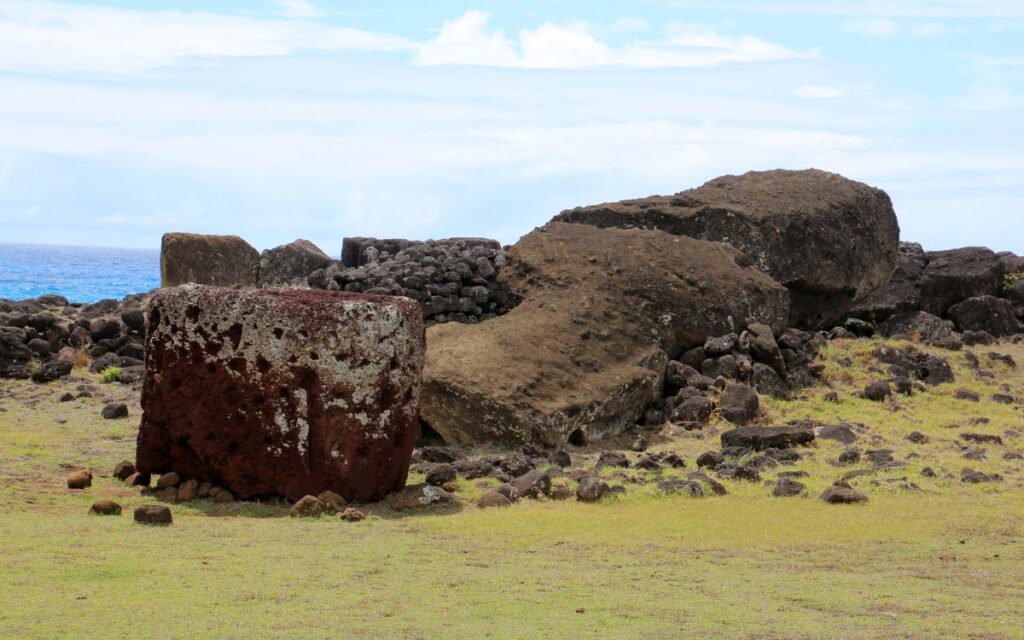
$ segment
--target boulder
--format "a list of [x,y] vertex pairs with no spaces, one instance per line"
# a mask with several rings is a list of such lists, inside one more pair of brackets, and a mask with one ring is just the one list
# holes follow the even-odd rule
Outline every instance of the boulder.
[[928,261],[922,276],[920,309],[939,317],[945,316],[948,309],[955,304],[972,297],[997,295],[1002,285],[1003,266],[999,259],[991,250],[981,247],[968,247],[958,249],[930,252],[926,254]]
[[756,427],[742,427],[721,433],[721,439],[722,447],[739,447],[761,451],[770,448],[785,449],[793,446],[810,444],[815,438],[813,428],[806,426],[789,426],[767,427],[754,426]]
[[590,503],[597,502],[610,493],[610,487],[601,477],[589,476],[580,480],[577,490],[577,497],[578,501]]
[[329,511],[329,507],[316,497],[311,495],[306,495],[300,499],[289,509],[288,514],[291,517],[316,517]]
[[73,368],[73,362],[62,358],[55,358],[44,363],[32,374],[31,379],[37,383],[46,383],[55,381],[70,374]]
[[108,403],[102,408],[101,413],[102,417],[109,420],[118,419],[123,419],[129,417],[129,411],[127,405],[124,403]]
[[25,330],[19,327],[9,326],[0,326],[0,378],[11,378],[24,379],[30,376],[28,365],[33,357],[33,352],[27,345],[26,334]]
[[555,447],[567,442],[587,442],[630,428],[660,394],[668,354],[758,322],[781,330],[787,316],[787,291],[755,268],[745,267],[746,257],[726,245],[674,236],[660,231],[609,229],[553,222],[529,234],[511,249],[509,266],[501,272],[501,279],[523,295],[523,301],[506,315],[475,325],[447,324],[429,328],[422,400],[423,419],[450,444],[497,442],[512,444],[528,442]]
[[190,283],[220,286],[256,286],[260,256],[258,251],[238,236],[228,235],[203,235],[187,233],[166,233],[162,238],[160,262],[162,287],[170,287]]
[[134,519],[136,523],[155,526],[164,526],[172,524],[172,515],[171,511],[167,506],[161,505],[144,505],[136,508],[134,512]]
[[789,478],[781,478],[776,484],[773,490],[773,497],[792,497],[799,496],[806,493],[807,489],[806,485],[802,483]]
[[868,497],[864,494],[855,490],[848,485],[840,484],[834,484],[828,488],[820,495],[820,499],[830,504],[853,504],[868,502]]
[[424,348],[422,322],[418,306],[408,299],[318,291],[292,290],[238,290],[190,285],[158,291],[147,305],[146,374],[142,394],[143,417],[138,438],[136,466],[141,473],[161,473],[173,470],[187,477],[219,484],[241,499],[279,495],[293,500],[331,490],[354,502],[377,500],[404,486],[414,443],[418,434],[418,387]]
[[66,484],[69,489],[74,489],[78,490],[88,488],[91,486],[93,477],[91,472],[84,470],[79,470],[68,473],[65,478]]
[[921,297],[920,293],[921,281],[927,261],[926,255],[920,243],[900,242],[899,244],[895,268],[888,282],[860,301],[848,314],[852,317],[871,322],[881,322],[894,315],[919,310]]
[[334,261],[318,247],[309,240],[299,239],[292,242],[272,249],[266,250],[260,255],[258,273],[258,281],[261,286],[268,286],[286,284],[296,280],[304,281],[313,272],[331,265]]
[[757,393],[749,386],[739,383],[730,383],[724,390],[720,400],[719,409],[723,418],[736,425],[747,425],[757,418],[759,407],[759,399]]
[[969,298],[948,308],[948,316],[961,331],[985,331],[996,337],[1004,337],[1013,335],[1020,332],[1020,325],[1015,314],[1013,304],[1007,300],[987,295]]
[[118,503],[107,500],[100,500],[102,501],[97,501],[90,507],[89,514],[93,515],[116,516],[121,514],[122,508]]
[[953,333],[954,326],[951,321],[945,320],[923,311],[908,311],[893,315],[878,326],[878,331],[883,337],[890,338],[900,337],[905,338],[915,338],[925,342],[935,342],[947,339]]
[[790,326],[815,327],[836,322],[855,303],[889,281],[896,264],[899,230],[891,202],[884,192],[835,174],[812,169],[804,171],[768,171],[716,178],[702,186],[670,196],[658,196],[573,209],[563,212],[554,220],[608,227],[658,229],[674,234],[730,243],[747,254],[758,267],[789,288],[793,297]]

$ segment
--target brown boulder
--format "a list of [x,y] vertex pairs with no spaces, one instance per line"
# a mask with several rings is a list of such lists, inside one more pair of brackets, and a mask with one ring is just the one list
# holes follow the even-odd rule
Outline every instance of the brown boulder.
[[729,246],[647,230],[602,229],[585,225],[551,223],[527,235],[510,250],[510,265],[500,273],[503,281],[523,295],[523,303],[505,315],[477,325],[446,324],[430,328],[422,400],[423,419],[451,444],[497,442],[512,444],[530,442],[550,446],[605,437],[631,427],[661,391],[667,355],[715,336],[733,332],[757,321],[781,330],[787,316],[787,291],[768,277],[745,263],[747,258]]
[[263,252],[259,260],[258,277],[259,285],[264,286],[286,284],[298,279],[304,280],[314,271],[330,266],[334,261],[312,242],[302,239],[298,239],[293,242]]
[[89,514],[94,515],[104,515],[113,516],[120,515],[122,511],[122,507],[115,502],[105,500],[94,502],[89,511]]
[[814,170],[749,172],[741,176],[723,176],[696,188],[670,196],[658,196],[573,209],[556,216],[555,221],[589,224],[604,227],[659,229],[674,234],[727,242],[746,253],[758,267],[789,288],[793,296],[790,326],[814,327],[836,321],[858,301],[888,282],[896,264],[899,229],[890,199],[885,192],[831,173]]
[[170,287],[188,283],[221,286],[254,286],[257,282],[257,273],[260,257],[259,252],[240,237],[231,235],[205,235],[186,233],[166,233],[162,238],[160,263],[162,287]]
[[216,482],[241,499],[281,495],[293,500],[331,490],[354,502],[377,500],[404,485],[418,428],[418,385],[424,350],[421,312],[413,300],[322,291],[280,290],[237,290],[190,285],[158,291],[147,306],[146,376],[142,396],[143,418],[138,439],[136,467],[140,472],[157,473],[173,470],[200,481]]
[[172,515],[171,511],[167,506],[161,505],[144,505],[136,508],[134,515],[135,522],[140,524],[160,526],[169,525],[172,523]]
[[757,394],[750,386],[740,383],[730,383],[726,387],[721,396],[719,407],[722,417],[733,424],[740,425],[748,425],[756,419],[759,409],[759,399]]
[[91,472],[83,470],[78,470],[67,474],[65,479],[68,488],[78,490],[87,488],[91,486],[93,477]]

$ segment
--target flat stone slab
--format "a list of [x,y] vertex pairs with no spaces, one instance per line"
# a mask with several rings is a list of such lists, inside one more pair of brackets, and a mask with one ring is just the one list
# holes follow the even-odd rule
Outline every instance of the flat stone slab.
[[420,378],[424,355],[424,335],[420,309],[415,301],[406,298],[307,290],[239,290],[188,285],[162,290],[153,295],[147,307],[146,371],[142,395],[143,418],[138,439],[136,469],[143,473],[177,472],[181,477],[222,486],[241,499],[281,495],[293,500],[331,490],[354,502],[377,500],[404,486],[417,433]]

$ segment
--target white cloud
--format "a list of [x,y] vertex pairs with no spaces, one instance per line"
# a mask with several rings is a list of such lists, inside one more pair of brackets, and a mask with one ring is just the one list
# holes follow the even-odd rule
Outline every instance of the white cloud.
[[877,19],[859,20],[848,22],[843,25],[845,30],[855,34],[873,37],[887,38],[896,36],[901,32],[902,28],[901,23],[895,20],[887,18],[875,18]]
[[660,0],[664,4],[679,7],[710,8],[726,11],[765,14],[835,15],[858,17],[866,15],[890,17],[923,18],[1024,18],[1024,4],[1017,0],[901,0],[897,2],[890,0],[689,0]]
[[282,56],[302,51],[327,50],[397,51],[411,49],[412,43],[400,37],[355,29],[334,27],[308,22],[261,20],[204,13],[138,11],[35,0],[28,2],[18,0],[0,3],[0,68],[18,71],[103,71],[124,72],[170,65],[192,57],[204,56],[221,57]]
[[793,92],[794,97],[805,99],[832,99],[844,97],[847,93],[845,89],[838,87],[822,85],[802,85],[795,88]]
[[910,26],[909,31],[910,35],[914,37],[940,37],[946,35],[951,31],[949,27],[941,23],[933,22],[926,22]]
[[652,25],[645,19],[637,17],[622,17],[608,25],[603,27],[603,30],[610,33],[635,33],[648,31],[652,29]]
[[548,22],[536,28],[522,30],[515,41],[500,30],[488,30],[489,15],[479,11],[469,11],[455,20],[447,21],[436,38],[420,47],[415,63],[428,66],[450,64],[547,69],[577,69],[601,67],[662,68],[675,67],[709,67],[733,63],[774,61],[816,57],[818,52],[798,52],[753,36],[723,36],[707,25],[678,24],[669,26],[665,38],[658,40],[636,40],[614,47],[597,39],[590,26],[580,23],[558,25]]
[[276,0],[281,7],[285,15],[289,17],[306,19],[323,17],[327,14],[317,8],[312,4],[306,0]]

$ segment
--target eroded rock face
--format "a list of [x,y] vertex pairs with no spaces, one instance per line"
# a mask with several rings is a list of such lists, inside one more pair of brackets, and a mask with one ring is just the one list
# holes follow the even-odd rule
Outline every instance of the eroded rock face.
[[161,286],[168,287],[189,283],[219,286],[256,286],[260,256],[256,249],[239,237],[230,235],[205,235],[186,233],[167,233],[162,237],[161,254]]
[[266,286],[286,284],[296,280],[301,280],[303,284],[308,276],[313,272],[331,265],[334,261],[310,240],[298,239],[293,242],[265,251],[261,254],[259,262],[258,279],[261,286]]
[[439,325],[429,329],[422,401],[423,418],[451,444],[532,442],[548,446],[600,438],[631,427],[660,393],[668,354],[705,342],[705,338],[740,331],[751,322],[761,322],[777,332],[786,325],[788,295],[784,288],[748,263],[744,255],[725,244],[701,241],[653,230],[604,229],[586,225],[551,223],[527,235],[510,251],[510,266],[502,272],[502,282],[523,295],[523,303],[505,315],[477,325]]
[[1004,337],[1016,334],[1021,330],[1011,302],[992,296],[981,296],[969,298],[950,307],[947,313],[961,331],[985,331],[997,337]]
[[900,242],[895,269],[888,282],[859,302],[849,315],[866,321],[881,322],[892,316],[917,310],[920,306],[920,291],[921,281],[927,262],[926,255],[920,243]]
[[967,247],[965,248],[930,252],[926,254],[928,261],[922,276],[920,306],[922,310],[937,316],[944,317],[951,306],[972,297],[981,296],[996,296],[1002,286],[1003,265],[999,258],[989,249],[982,247]]
[[138,438],[136,468],[143,473],[177,472],[183,477],[215,483],[241,498],[281,495],[293,500],[331,490],[352,501],[376,500],[404,486],[418,427],[419,378],[425,349],[420,308],[412,300],[320,291],[284,290],[237,290],[189,285],[158,291],[147,306],[146,373],[142,395],[143,419]]
[[835,322],[858,301],[888,282],[896,264],[899,226],[887,193],[835,174],[817,170],[795,171],[777,170],[716,178],[700,187],[669,196],[659,196],[573,209],[556,216],[556,221],[588,224],[603,227],[659,229],[670,233],[730,243],[748,255],[757,266],[787,287],[792,295],[790,326],[815,327]]

